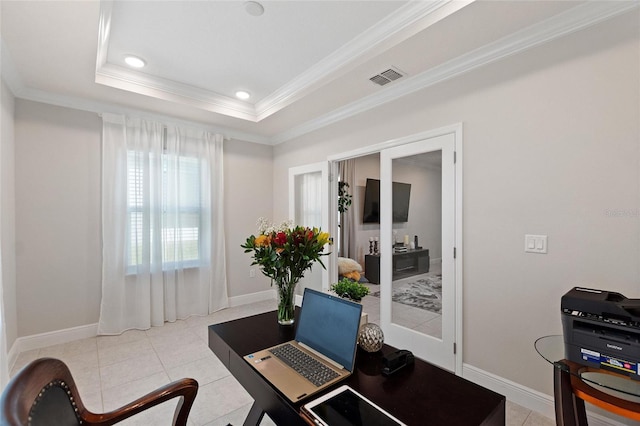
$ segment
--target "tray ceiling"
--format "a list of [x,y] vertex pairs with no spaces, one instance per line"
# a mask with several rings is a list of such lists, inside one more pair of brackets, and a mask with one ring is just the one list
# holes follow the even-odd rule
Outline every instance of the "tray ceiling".
[[[639,2],[498,1],[312,1],[261,1],[264,13],[258,17],[247,12],[247,2],[241,1],[1,1],[2,76],[17,97],[89,110],[161,115],[214,127],[233,137],[264,143],[278,143],[500,59],[636,8]],[[369,79],[392,69],[404,76],[380,87]],[[128,53],[143,58],[147,65],[140,70],[129,68],[123,61]],[[243,101],[234,97],[237,90],[249,91],[251,98]]]

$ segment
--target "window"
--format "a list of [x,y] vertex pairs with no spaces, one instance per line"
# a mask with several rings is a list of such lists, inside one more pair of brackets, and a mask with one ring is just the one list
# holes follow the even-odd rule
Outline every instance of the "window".
[[223,193],[223,136],[198,128],[103,113],[102,154],[102,294],[98,334],[117,334],[129,329],[144,329],[193,315],[205,315],[228,306],[225,258],[224,241]]
[[302,174],[296,175],[294,183],[296,194],[296,202],[295,219],[296,225],[315,227],[320,227],[322,224],[322,172],[309,172]]
[[[157,155],[134,151],[127,151],[127,209],[128,217],[127,260],[129,272],[135,272],[135,267],[145,264],[145,259],[150,259],[151,264],[161,262],[165,270],[178,263],[184,267],[194,267],[200,265],[201,217],[201,164],[198,158],[185,156],[162,154],[158,161]],[[159,224],[153,222],[160,218]],[[148,220],[150,226],[145,226]]]

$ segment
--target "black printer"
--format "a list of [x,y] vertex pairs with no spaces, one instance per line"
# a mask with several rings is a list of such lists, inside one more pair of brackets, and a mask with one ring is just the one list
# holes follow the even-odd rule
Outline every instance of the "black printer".
[[607,369],[629,376],[633,379],[640,380],[640,299],[629,299],[618,293],[601,290],[576,287],[561,297],[561,311],[565,350],[565,357],[569,360],[588,366]]

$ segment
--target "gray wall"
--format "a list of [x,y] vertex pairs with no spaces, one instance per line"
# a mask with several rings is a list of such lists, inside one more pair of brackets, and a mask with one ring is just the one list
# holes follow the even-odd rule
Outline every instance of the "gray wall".
[[14,167],[15,134],[14,129],[15,99],[3,81],[1,85],[1,118],[0,126],[1,130],[0,151],[0,225],[1,246],[3,307],[6,331],[7,349],[11,348],[18,335],[16,297],[16,271],[15,248],[15,190]]
[[[225,193],[226,252],[227,260],[228,288],[230,297],[239,296],[269,290],[270,286],[270,280],[261,274],[255,266],[250,266],[251,258],[240,246],[249,235],[257,233],[257,220],[260,216],[272,219],[273,165],[272,154],[273,148],[269,146],[233,140],[224,143]],[[249,271],[253,268],[257,270],[254,278],[250,278]]]
[[99,317],[101,270],[100,184],[101,121],[97,114],[26,101],[17,100],[15,121],[16,137],[15,171],[16,195],[17,289],[18,335],[24,336],[96,323]]
[[[285,187],[287,168],[351,150],[460,122],[464,124],[463,237],[463,329],[463,362],[546,394],[552,394],[551,367],[536,354],[532,344],[538,336],[561,333],[559,306],[561,296],[575,285],[616,290],[630,297],[640,298],[640,141],[639,37],[637,11],[480,69],[275,147],[274,156],[274,188]],[[548,234],[548,255],[524,254],[524,234]],[[286,195],[274,191],[275,216],[286,214]]]
[[[95,323],[98,321],[101,292],[101,224],[100,213],[101,160],[101,119],[93,113],[17,99],[15,117],[16,141],[15,164],[17,262],[17,335],[21,337]],[[232,140],[224,143],[226,251],[229,296],[241,296],[270,289],[269,280],[259,275],[249,279],[250,259],[240,247],[248,235],[256,232],[256,221],[259,216],[271,217],[273,169],[272,147]],[[3,228],[3,246],[6,241]]]

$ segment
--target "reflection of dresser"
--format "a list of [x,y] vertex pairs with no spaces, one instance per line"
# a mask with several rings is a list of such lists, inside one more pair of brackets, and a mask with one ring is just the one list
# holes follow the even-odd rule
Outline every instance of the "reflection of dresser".
[[[430,257],[428,249],[408,250],[402,253],[393,253],[393,280],[401,279],[409,276],[429,272]],[[365,276],[371,283],[380,284],[380,255],[371,255],[369,254],[365,256]]]

